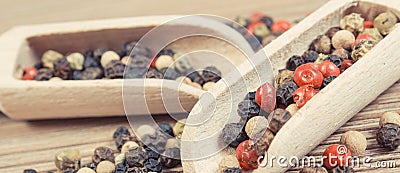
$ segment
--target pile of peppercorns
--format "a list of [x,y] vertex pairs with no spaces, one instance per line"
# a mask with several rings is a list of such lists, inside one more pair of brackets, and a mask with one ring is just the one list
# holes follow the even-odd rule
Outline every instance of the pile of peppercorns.
[[[79,150],[75,149],[65,149],[58,151],[55,155],[55,164],[58,173],[131,173],[162,172],[162,168],[173,168],[178,166],[181,164],[180,157],[180,145],[179,140],[181,137],[185,123],[185,119],[180,120],[173,126],[166,122],[159,123],[157,128],[147,125],[143,125],[138,128],[135,135],[131,134],[128,128],[122,126],[116,129],[113,135],[113,141],[114,139],[118,151],[114,151],[112,148],[105,146],[96,147],[92,156],[92,162],[81,166],[81,156]],[[25,169],[23,173],[36,173],[37,171],[33,169]]]
[[135,42],[127,42],[122,47],[120,53],[104,48],[99,48],[82,54],[78,52],[65,55],[53,50],[49,50],[43,53],[40,63],[32,67],[25,68],[21,80],[53,81],[66,80],[90,80],[106,78],[111,79],[125,78],[129,79],[136,78],[152,78],[177,80],[201,89],[204,88],[207,90],[212,87],[214,83],[218,81],[221,77],[221,73],[215,66],[209,66],[202,70],[194,70],[188,59],[180,57],[172,49],[164,49],[155,57],[151,57],[151,52],[147,47],[139,45]]
[[[258,167],[257,159],[266,152],[274,137],[285,123],[321,89],[325,87],[343,72],[360,59],[391,31],[397,22],[397,17],[389,11],[378,15],[373,22],[369,21],[364,21],[360,14],[352,13],[343,17],[340,22],[340,27],[332,27],[323,35],[318,36],[310,45],[308,50],[304,52],[302,56],[295,55],[289,58],[286,64],[286,69],[279,70],[276,80],[276,91],[272,84],[266,83],[259,87],[256,92],[249,92],[245,97],[243,101],[238,104],[238,114],[241,118],[241,122],[228,124],[223,128],[222,135],[223,142],[231,147],[236,148],[236,157],[228,156],[220,161],[219,172],[229,172],[233,170],[241,173],[240,169],[245,170],[252,170]],[[367,144],[365,136],[358,132],[350,131],[343,135],[341,141],[343,145],[335,144],[326,149],[324,156],[334,155],[338,158],[343,158],[338,167],[332,167],[326,163],[324,164],[325,168],[310,168],[308,171],[318,171],[326,172],[326,168],[334,172],[352,172],[353,168],[347,167],[347,158],[351,158],[351,152],[354,155],[360,155],[364,154]],[[394,123],[390,123],[382,125],[377,138],[379,143],[389,149],[393,149],[400,145],[399,134],[399,125]]]
[[264,46],[271,42],[291,27],[291,23],[286,20],[278,20],[274,21],[271,17],[257,11],[248,17],[244,16],[238,16],[235,20],[236,23],[227,24],[236,30],[243,35],[253,48],[255,50],[261,49],[260,45]]

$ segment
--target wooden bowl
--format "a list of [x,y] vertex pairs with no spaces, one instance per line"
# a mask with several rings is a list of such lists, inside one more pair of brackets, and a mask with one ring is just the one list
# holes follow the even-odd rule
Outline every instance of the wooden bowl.
[[[329,2],[309,16],[263,49],[268,57],[256,56],[253,60],[256,67],[263,66],[267,68],[253,68],[245,65],[239,67],[239,71],[244,75],[239,77],[229,74],[224,78],[231,79],[232,86],[226,87],[221,83],[217,83],[211,92],[216,99],[211,101],[200,99],[198,104],[196,104],[188,118],[183,134],[181,155],[183,160],[183,167],[185,172],[217,172],[219,161],[228,154],[235,154],[234,149],[225,146],[220,139],[222,129],[227,123],[238,122],[239,118],[236,112],[237,105],[249,91],[255,91],[262,83],[267,82],[274,83],[271,72],[272,71],[276,74],[278,69],[283,69],[288,58],[293,55],[301,55],[318,35],[324,34],[331,27],[338,26],[341,17],[352,12],[359,12],[368,20],[372,20],[377,14],[389,10],[400,17],[400,1],[384,0],[337,0]],[[398,68],[400,64],[399,46],[400,26],[396,28],[360,60],[347,70],[315,96],[288,121],[276,135],[266,154],[269,158],[273,156],[290,158],[294,156],[301,158],[308,153],[382,93],[393,84],[400,79],[400,72]],[[278,167],[275,159],[274,166],[260,167],[252,172],[283,172],[289,168]],[[198,125],[198,119],[203,119],[204,115],[211,118]],[[398,88],[391,89],[392,96],[400,92]],[[266,80],[260,81],[258,74],[268,76]],[[208,110],[209,104],[215,106],[214,113]],[[269,60],[272,62],[273,70],[266,66]],[[258,51],[257,55],[263,53]],[[238,95],[238,98],[231,98]],[[369,117],[373,119],[377,117]]]
[[[125,115],[122,94],[123,79],[106,80],[30,81],[23,81],[19,79],[23,68],[32,66],[40,61],[40,57],[44,51],[51,49],[58,51],[64,54],[71,52],[82,52],[101,47],[106,47],[116,51],[120,50],[121,45],[128,41],[137,41],[150,30],[168,21],[168,25],[162,26],[168,34],[151,41],[161,43],[173,41],[166,46],[182,53],[186,53],[199,50],[208,50],[227,57],[225,64],[213,59],[197,60],[191,64],[198,70],[212,64],[221,70],[223,76],[248,58],[236,46],[246,47],[244,39],[239,33],[228,35],[226,31],[228,26],[210,19],[203,18],[199,21],[215,22],[211,26],[197,22],[170,22],[183,16],[150,16],[148,17],[140,17],[65,23],[22,26],[16,27],[3,34],[0,39],[0,58],[0,63],[4,65],[0,70],[0,107],[3,112],[13,119],[25,120],[31,119],[87,117]],[[146,81],[146,99],[149,110],[135,111],[129,115],[156,114],[166,113],[160,93],[162,89],[163,80],[157,79],[130,79],[140,86],[130,86],[129,90],[137,91],[137,88],[143,88],[144,81]],[[198,98],[204,91],[182,83],[181,88],[164,88],[164,92],[170,90],[179,93],[181,103],[184,110],[191,110],[192,106],[196,103]],[[174,40],[168,40],[181,33],[190,31],[195,33],[206,31],[221,37],[217,38],[203,36],[190,36]],[[143,93],[137,93],[133,97],[143,97]],[[170,96],[166,94],[164,99],[168,100]],[[165,83],[177,83],[174,81],[168,81]],[[155,54],[157,50],[150,50]],[[134,101],[133,108],[137,105]]]

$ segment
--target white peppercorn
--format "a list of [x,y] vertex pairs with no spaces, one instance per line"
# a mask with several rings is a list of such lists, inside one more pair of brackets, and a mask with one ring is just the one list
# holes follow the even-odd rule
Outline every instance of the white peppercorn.
[[183,131],[185,125],[186,119],[182,119],[178,121],[177,121],[175,125],[173,127],[173,132],[175,136],[179,139],[181,138]]
[[400,127],[400,115],[396,112],[386,112],[381,116],[379,124],[380,128],[381,127],[385,124],[389,123],[399,125]]
[[52,50],[47,50],[49,51],[44,52],[42,56],[42,63],[44,67],[47,67],[51,69],[53,68],[53,62],[58,59],[62,58],[63,56],[62,54],[56,51]]
[[228,155],[226,156],[220,160],[218,170],[218,172],[223,173],[224,170],[228,168],[240,168],[239,162],[238,162],[237,158],[233,155]]
[[319,53],[328,54],[331,52],[331,40],[328,36],[324,35],[320,35],[311,43],[310,48],[312,50],[314,50]]
[[99,163],[96,168],[96,173],[113,173],[115,169],[115,165],[112,162],[108,161],[103,161]]
[[335,49],[338,49],[343,48],[347,50],[351,50],[351,47],[352,45],[355,41],[355,36],[350,31],[346,30],[340,30],[333,35],[332,40],[332,44]]
[[374,27],[378,29],[381,34],[384,35],[384,36],[389,34],[392,28],[393,27],[394,27],[397,22],[397,18],[393,13],[389,12],[385,12],[380,14],[374,19]]
[[136,131],[137,136],[139,136],[141,138],[146,135],[153,135],[155,132],[156,131],[155,128],[149,125],[141,125]]
[[76,172],[79,173],[97,173],[95,171],[87,167],[84,167],[80,169]]
[[102,66],[103,66],[104,69],[111,61],[116,60],[120,60],[120,58],[118,54],[116,52],[112,51],[108,51],[104,52],[101,56],[101,61],[100,61]]
[[58,151],[55,156],[55,164],[58,169],[63,170],[76,170],[80,168],[80,164],[81,156],[79,150],[75,149],[63,149],[65,150]]
[[167,55],[162,55],[158,57],[155,63],[156,68],[159,70],[161,70],[161,69],[170,67],[174,62],[174,60],[171,56]]
[[266,129],[268,125],[268,120],[263,116],[256,116],[249,119],[245,126],[245,131],[248,137],[249,135],[250,139],[256,139],[257,136],[255,135],[257,134],[261,131]]
[[355,156],[361,156],[365,153],[367,145],[367,140],[365,136],[361,133],[356,131],[348,131],[341,136],[340,142],[346,146],[351,152],[352,155]]
[[364,18],[362,18],[360,14],[356,13],[351,13],[351,14],[344,16],[340,21],[340,28],[346,30],[347,30],[353,33],[359,33],[363,31],[364,27]]
[[295,113],[299,110],[296,104],[291,104],[287,106],[285,110],[289,112],[291,116],[295,115]]
[[203,84],[203,90],[208,91],[215,85],[215,82],[205,82],[207,83]]
[[124,163],[125,161],[125,152],[122,152],[116,156],[114,160],[115,164],[116,165],[120,163]]
[[84,55],[83,55],[80,53],[73,53],[71,54],[66,57],[68,62],[70,63],[70,67],[75,70],[82,70],[83,68],[84,61],[85,59]]
[[127,142],[123,145],[121,149],[121,153],[123,153],[127,152],[130,148],[137,147],[140,145],[133,141],[129,141]]

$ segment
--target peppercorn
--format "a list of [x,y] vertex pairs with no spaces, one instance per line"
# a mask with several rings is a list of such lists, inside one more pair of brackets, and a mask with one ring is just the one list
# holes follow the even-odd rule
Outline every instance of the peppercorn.
[[397,18],[393,13],[389,12],[385,12],[380,14],[374,19],[374,27],[378,29],[381,34],[384,35],[384,36],[389,34],[391,30],[397,22]]
[[97,173],[95,171],[87,167],[85,167],[80,169],[75,173]]
[[268,123],[269,121],[268,127],[271,131],[272,133],[276,134],[287,121],[291,118],[291,114],[287,111],[283,109],[279,108],[278,108],[274,110],[268,118]]
[[156,68],[159,70],[161,70],[161,69],[170,67],[174,62],[174,59],[170,56],[166,55],[162,55],[158,57],[155,63]]
[[332,173],[354,173],[354,169],[352,167],[348,166],[339,166],[329,171]]
[[146,167],[129,167],[128,169],[127,167],[127,172],[130,173],[147,173],[147,171]]
[[279,20],[275,21],[272,25],[270,29],[275,34],[280,34],[286,32],[289,28],[290,30],[291,25],[290,22],[289,22],[285,20]]
[[228,168],[224,170],[223,173],[242,173],[241,169],[239,168]]
[[143,125],[139,126],[137,130],[134,132],[140,137],[142,137],[146,135],[151,135],[155,134],[156,131],[155,128],[149,125]]
[[147,171],[152,172],[154,172],[161,173],[162,169],[162,166],[157,160],[153,159],[148,159],[148,160],[144,162],[144,166],[146,167]]
[[323,163],[324,161],[324,166],[328,169],[332,169],[338,166],[343,166],[348,165],[349,162],[351,158],[351,151],[348,150],[346,146],[337,144],[333,144],[326,148],[326,149],[323,154],[324,158]]
[[322,73],[325,78],[331,76],[339,76],[340,74],[340,69],[332,62],[328,60],[325,60],[324,62],[319,65],[318,70]]
[[115,165],[119,164],[120,163],[124,163],[125,161],[125,152],[122,152],[116,156],[114,160]]
[[108,63],[104,69],[105,73],[105,77],[110,79],[121,78],[122,78],[124,73],[125,67],[125,65],[119,60],[112,60],[112,61]]
[[239,144],[239,145],[236,150],[236,156],[240,166],[244,171],[255,169],[258,167],[258,156],[254,149],[255,143],[254,141],[250,140],[246,140]]
[[101,64],[103,68],[107,68],[108,64],[112,62],[113,61],[119,61],[120,59],[120,57],[116,52],[112,51],[108,51],[104,52],[101,56]]
[[160,131],[156,131],[154,134],[150,135],[146,135],[142,137],[142,141],[146,146],[155,150],[159,152],[163,152],[165,149],[166,142],[168,138],[165,134]]
[[102,147],[97,147],[94,151],[94,155],[92,157],[92,161],[97,164],[101,162],[102,161],[107,160],[111,162],[114,162],[114,153],[112,149],[108,147],[104,146],[100,146]]
[[159,153],[148,147],[146,148],[145,149],[147,156],[148,159],[155,159],[155,160],[159,159],[160,155]]
[[242,118],[240,119],[247,120],[255,116],[260,116],[262,111],[261,111],[259,106],[257,104],[254,99],[250,100],[244,99],[246,100],[244,100],[238,104],[237,114]]
[[212,89],[210,88],[213,88],[215,84],[215,82],[206,82],[208,83],[204,83],[202,87],[204,89],[202,90],[208,91]]
[[[216,67],[212,66],[207,66],[209,67],[204,68],[201,74],[202,78],[203,78],[204,82],[216,82],[220,80],[221,78],[221,73]],[[200,85],[202,85],[201,83]]]
[[344,16],[340,21],[340,28],[346,30],[347,30],[355,34],[357,34],[363,31],[364,29],[364,18],[362,18],[360,14],[356,13],[351,13],[351,14]]
[[23,170],[23,173],[37,173],[37,171],[33,169],[27,169]]
[[262,116],[255,116],[248,120],[245,126],[245,131],[248,137],[249,135],[250,139],[256,140],[257,138],[256,134],[257,134],[261,131],[265,130],[268,124],[268,122],[266,118]]
[[160,72],[163,73],[164,77],[164,79],[167,79],[174,80],[179,77],[181,76],[175,69],[171,68],[168,68],[166,67],[162,69],[161,68]]
[[180,119],[182,120],[177,121],[173,127],[173,132],[176,138],[180,139],[182,135],[183,131],[183,130],[185,126],[186,119]]
[[310,50],[308,50],[304,52],[302,56],[302,58],[304,61],[304,63],[308,63],[315,62],[317,59],[319,55],[316,51]]
[[226,124],[222,131],[222,139],[224,143],[230,146],[235,148],[236,147],[242,142],[248,139],[250,139],[249,138],[244,131],[244,125],[241,123],[228,123],[230,124]]
[[127,66],[130,68],[149,68],[150,63],[150,59],[142,55],[137,55],[135,56],[129,59],[131,60],[129,61]]
[[342,59],[342,60],[346,60],[350,58],[351,56],[351,54],[349,53],[350,52],[342,48],[338,49],[337,49],[331,53],[333,54],[331,55],[335,55]]
[[331,40],[328,36],[324,35],[319,35],[310,45],[310,50],[313,50],[319,53],[328,54],[331,52]]
[[146,74],[146,78],[152,78],[161,79],[163,78],[163,74],[154,68],[149,68],[149,69]]
[[321,167],[305,167],[307,168],[302,168],[299,173],[327,173],[329,172],[325,169],[327,168]]
[[260,22],[260,24],[254,26],[254,32],[251,32],[255,35],[263,38],[271,34],[269,29],[268,28],[265,24],[266,23]]
[[193,67],[190,62],[188,58],[186,57],[182,58],[180,58],[176,60],[175,59],[174,67],[176,71],[182,74],[187,74],[191,72],[192,70],[193,72]]
[[137,166],[138,167],[142,167],[144,162],[148,159],[145,151],[142,147],[138,146],[139,147],[135,147],[129,148],[129,149],[125,154],[125,160],[127,164],[131,167]]
[[85,56],[91,56],[98,62],[102,61],[101,60],[102,55],[106,52],[108,51],[108,49],[104,47],[100,47],[102,48],[98,48],[93,51],[94,52],[89,51],[85,53]]
[[386,112],[381,116],[379,124],[380,127],[384,125],[385,124],[389,123],[399,125],[400,127],[400,115],[396,112]]
[[82,80],[82,71],[73,71],[72,76],[72,80]]
[[167,148],[163,153],[160,158],[160,163],[164,166],[168,168],[172,168],[176,166],[181,163],[180,158],[180,149],[176,147],[174,148]]
[[235,22],[236,22],[240,25],[244,27],[247,27],[250,23],[251,22],[247,17],[240,15],[235,18]]
[[138,42],[132,41],[131,42],[127,42],[123,45],[121,49],[121,53],[123,56],[128,55],[133,55],[130,57],[134,56],[141,55],[145,56],[149,58],[151,57],[151,53],[149,49],[146,46],[138,44]]
[[322,86],[321,84],[321,89],[325,88],[325,87],[335,79],[338,77],[336,76],[329,76],[325,78],[324,78]]
[[355,62],[359,60],[373,48],[376,44],[376,42],[372,40],[361,40],[355,47],[353,51],[352,52],[351,56],[353,60]]
[[157,55],[157,56],[166,55],[173,57],[174,57],[175,53],[172,49],[162,49]]
[[59,77],[64,80],[66,80],[70,78],[72,78],[73,70],[70,66],[70,64],[65,57],[57,59],[53,63],[53,70],[54,76]]
[[382,36],[377,28],[369,28],[365,29],[362,33],[363,34],[367,34],[371,36],[374,40],[378,42],[382,40],[383,38],[383,36]]
[[93,56],[85,56],[84,63],[83,62],[83,66],[86,70],[86,68],[95,67],[99,67],[101,66],[100,62],[96,60]]
[[342,73],[354,64],[355,63],[351,60],[347,59],[348,60],[344,60],[342,63],[341,68],[340,67],[341,73]]
[[317,59],[314,63],[316,65],[320,65],[327,57],[327,55],[321,53],[321,55],[320,53]]
[[42,58],[41,58],[43,66],[51,69],[53,68],[53,62],[56,61],[56,60],[64,57],[62,54],[56,51],[52,50],[47,50],[47,51],[43,53]]
[[113,173],[126,173],[129,167],[128,166],[126,163],[119,163],[117,164],[116,164],[115,168],[115,172]]
[[264,156],[265,153],[268,149],[274,137],[274,135],[270,130],[266,128],[266,129],[259,131],[258,134],[255,135],[257,139],[256,141],[255,139],[255,144],[254,148],[258,156]]
[[114,173],[115,169],[115,165],[111,162],[106,160],[105,161],[101,161],[97,166],[96,171],[96,173]]
[[80,53],[73,53],[69,55],[66,58],[69,63],[71,68],[74,70],[82,70],[83,68],[84,61],[85,59],[84,55],[83,55]]
[[342,135],[340,139],[340,143],[346,146],[351,152],[353,156],[361,156],[365,153],[367,145],[367,140],[365,136],[361,133],[356,131],[348,131]]
[[276,91],[276,105],[281,108],[286,107],[291,104],[294,103],[293,97],[293,93],[298,89],[298,87],[294,82],[290,81],[288,82],[286,82],[278,86],[277,90]]
[[328,60],[333,63],[339,68],[341,68],[341,65],[343,61],[343,59],[342,59],[338,56],[334,54],[329,54],[324,60],[324,61]]
[[270,16],[264,15],[259,19],[259,20],[263,22],[267,27],[268,29],[272,29],[271,28],[274,22],[272,18]]
[[188,77],[192,81],[201,85],[203,85],[205,83],[202,77],[198,71],[195,71],[191,72],[192,73],[186,75],[186,77]]
[[293,94],[293,98],[294,102],[296,102],[297,107],[300,108],[304,106],[311,98],[319,92],[319,90],[318,89],[314,89],[313,87],[308,85],[304,85],[297,89]]
[[162,122],[158,124],[158,126],[157,130],[158,130],[164,133],[165,134],[169,135],[170,137],[174,137],[173,129],[171,125],[167,122]]
[[359,34],[356,39],[354,43],[352,45],[352,49],[354,49],[357,44],[362,40],[368,40],[372,39],[373,41],[373,39],[370,35],[366,34]]
[[295,72],[288,70],[284,69],[280,69],[282,70],[279,70],[277,76],[275,77],[276,81],[276,85],[278,86],[286,82],[293,81],[293,73]]
[[377,141],[380,145],[388,150],[395,150],[400,144],[400,126],[396,124],[386,123],[387,124],[383,124],[379,129],[377,133]]
[[332,44],[335,49],[338,49],[343,48],[347,50],[351,50],[351,46],[354,42],[355,40],[355,36],[350,31],[346,30],[340,30],[333,35],[332,40]]
[[293,56],[289,58],[286,64],[286,69],[293,71],[297,69],[295,68],[297,68],[305,63],[303,58],[302,57],[297,55],[293,55]]
[[273,84],[265,83],[259,87],[256,92],[255,100],[262,110],[268,113],[272,112],[275,107],[276,103],[276,93],[275,88],[271,85]]
[[65,150],[58,151],[55,156],[55,164],[58,169],[63,170],[78,170],[80,167],[81,156],[79,150],[75,149],[63,149]]
[[331,40],[333,36],[336,32],[340,30],[340,27],[332,27],[329,29],[328,30],[325,34],[327,36],[328,36]]
[[291,116],[295,115],[295,114],[298,110],[298,108],[296,104],[291,104],[287,106],[285,110],[289,112]]
[[36,75],[38,74],[38,70],[35,68],[24,68],[24,70],[23,77],[20,79],[25,80],[34,80]]
[[126,141],[123,145],[120,150],[122,154],[123,153],[127,152],[130,148],[138,147],[139,145],[139,144],[133,141]]
[[126,72],[125,73],[124,78],[127,79],[143,78],[145,77],[147,73],[145,72],[149,72],[147,70],[147,68],[144,68],[135,67],[131,68],[128,68]]
[[302,65],[295,70],[294,75],[294,79],[295,83],[299,86],[310,85],[314,87],[315,88],[319,88],[321,85],[323,81],[323,75],[314,64],[311,64],[310,63]]
[[227,169],[230,168],[240,168],[239,162],[238,161],[236,157],[232,155],[228,155],[224,157],[220,160],[218,167],[218,172],[222,172]]
[[90,68],[86,68],[81,74],[81,78],[82,80],[86,80],[101,79],[104,75],[103,69],[100,67],[88,67]]

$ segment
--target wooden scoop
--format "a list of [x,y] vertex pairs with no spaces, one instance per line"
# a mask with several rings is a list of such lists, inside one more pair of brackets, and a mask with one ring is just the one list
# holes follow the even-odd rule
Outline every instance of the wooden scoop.
[[[317,94],[288,121],[277,134],[267,152],[269,158],[282,156],[288,159],[293,156],[301,158],[308,153],[372,101],[393,84],[400,79],[400,44],[398,40],[400,36],[400,27],[395,27],[393,31],[387,36],[360,60]],[[271,78],[260,82],[256,73],[267,76],[271,69],[265,68],[254,68],[243,64],[239,70],[245,79],[229,75],[225,78],[236,80],[229,87],[218,82],[212,93],[217,99],[210,101],[200,99],[199,103],[195,105],[192,112],[187,120],[188,125],[184,129],[181,155],[183,159],[189,159],[183,161],[184,172],[217,172],[219,161],[226,155],[235,153],[232,148],[219,149],[222,145],[219,136],[225,124],[239,119],[235,112],[237,108],[237,103],[241,101],[248,91],[255,91],[261,82],[274,82]],[[335,0],[329,2],[306,18],[263,49],[268,57],[256,56],[254,62],[255,67],[265,66],[270,59],[275,75],[279,69],[283,69],[288,58],[292,55],[300,55],[306,50],[313,39],[324,33],[331,27],[338,26],[340,20],[343,16],[352,12],[361,13],[363,17],[370,21],[381,12],[390,11],[400,17],[400,1],[386,0]],[[252,172],[283,172],[291,167],[279,167],[275,159],[274,167],[260,167]],[[189,125],[204,116],[210,116],[209,120],[199,125]],[[215,105],[215,112],[202,111],[202,108],[207,108],[210,104]],[[240,98],[229,98],[231,93],[240,93]],[[207,154],[207,150],[215,151]],[[205,143],[209,145],[199,145]],[[232,116],[228,115],[233,112]]]
[[[28,81],[20,81],[22,68],[30,67],[39,62],[42,53],[50,49],[58,51],[64,54],[75,52],[83,52],[103,47],[118,51],[126,41],[137,41],[149,31],[155,27],[183,16],[149,16],[140,17],[102,20],[23,26],[16,27],[5,33],[0,38],[0,63],[2,67],[0,71],[0,109],[11,118],[21,120],[59,118],[90,117],[125,115],[122,95],[123,79],[108,80]],[[176,99],[176,95],[168,94],[178,92],[181,104],[184,109],[171,113],[188,112],[196,102],[198,98],[204,91],[200,89],[184,84],[179,89],[164,87],[169,83],[178,83],[174,81],[165,81],[158,79],[132,79],[133,83],[129,89],[135,92],[130,95],[133,101],[129,106],[135,111],[130,111],[130,115],[155,114],[167,113],[162,100]],[[193,60],[192,64],[195,69],[200,69],[210,65],[216,66],[225,75],[248,58],[242,52],[233,45],[222,39],[203,36],[192,36],[175,40],[166,47],[183,54],[200,50],[208,50],[227,57],[227,61],[222,63],[216,59],[210,59],[198,58]],[[227,39],[225,24],[214,22],[213,26],[196,24],[190,21],[186,24],[172,24],[164,27],[167,34],[152,41],[166,42],[168,37],[186,31],[199,31],[206,30]],[[142,90],[145,82],[147,109],[139,106],[143,103],[143,93],[135,91]],[[230,35],[228,39],[238,39],[236,44],[243,44],[247,41],[239,34],[235,36]],[[164,98],[160,97],[161,90],[166,93]]]

